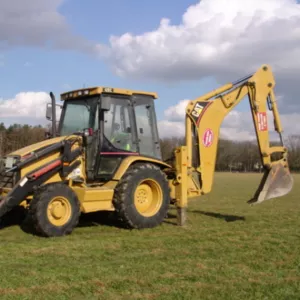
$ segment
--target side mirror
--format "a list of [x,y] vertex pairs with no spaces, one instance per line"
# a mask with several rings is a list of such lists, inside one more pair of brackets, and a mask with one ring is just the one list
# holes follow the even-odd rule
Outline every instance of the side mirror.
[[51,121],[52,119],[52,105],[51,103],[47,103],[46,110],[46,119]]
[[[52,121],[53,117],[52,111],[53,113],[52,107],[52,103],[47,103],[46,106],[46,119]],[[62,109],[62,105],[57,104],[54,106],[59,107],[61,108],[59,109]]]
[[110,110],[111,102],[109,97],[102,97],[101,100],[100,108],[105,111],[109,111]]

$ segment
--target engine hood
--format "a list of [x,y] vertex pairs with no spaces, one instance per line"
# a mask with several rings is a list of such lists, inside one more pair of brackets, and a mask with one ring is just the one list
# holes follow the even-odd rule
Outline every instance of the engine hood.
[[[57,137],[45,140],[28,146],[21,148],[10,153],[6,156],[19,156],[23,157],[35,151],[40,149],[54,144],[61,141],[67,137],[65,136],[61,136],[63,137]],[[68,136],[68,139],[72,137],[76,137],[74,136]],[[76,136],[77,138],[79,137],[77,136]]]

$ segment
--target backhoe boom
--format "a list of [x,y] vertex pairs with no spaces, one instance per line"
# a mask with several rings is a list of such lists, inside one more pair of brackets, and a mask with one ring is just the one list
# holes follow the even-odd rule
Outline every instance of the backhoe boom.
[[[245,77],[233,83],[229,83],[188,103],[186,110],[186,145],[176,149],[175,153],[176,159],[176,178],[175,189],[177,205],[179,209],[179,223],[183,224],[185,221],[185,209],[187,206],[187,198],[193,196],[205,194],[211,192],[214,176],[215,168],[219,137],[220,127],[226,115],[235,108],[235,106],[241,102],[245,96],[248,96],[262,163],[265,173],[253,199],[248,203],[259,203],[265,200],[284,195],[290,191],[293,185],[293,180],[290,174],[287,158],[287,150],[283,144],[281,135],[282,129],[277,105],[274,92],[275,80],[270,66],[264,65],[253,74]],[[273,113],[275,129],[280,136],[281,145],[271,147],[268,128],[268,109]],[[277,160],[272,159],[272,153],[280,153],[281,157]]]

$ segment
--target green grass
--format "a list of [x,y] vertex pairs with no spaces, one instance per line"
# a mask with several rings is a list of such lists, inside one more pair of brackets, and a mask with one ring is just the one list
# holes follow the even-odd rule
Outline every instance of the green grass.
[[[130,231],[107,225],[89,226],[85,223],[79,227],[68,237],[48,239],[36,237],[24,232],[16,225],[0,229],[0,299],[164,299],[300,299],[300,175],[294,175],[295,181],[294,189],[289,195],[251,207],[247,203],[257,186],[260,176],[252,174],[225,174],[217,173],[213,190],[210,194],[190,203],[187,226],[182,228],[173,225],[175,218],[170,218],[161,226],[154,229],[140,231],[136,230]],[[94,222],[98,219],[93,215]]]

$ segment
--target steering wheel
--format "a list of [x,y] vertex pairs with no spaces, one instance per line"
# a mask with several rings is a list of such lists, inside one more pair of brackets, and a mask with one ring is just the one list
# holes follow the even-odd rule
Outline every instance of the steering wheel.
[[114,132],[116,129],[116,131],[120,129],[120,124],[116,123],[114,123],[113,126]]

